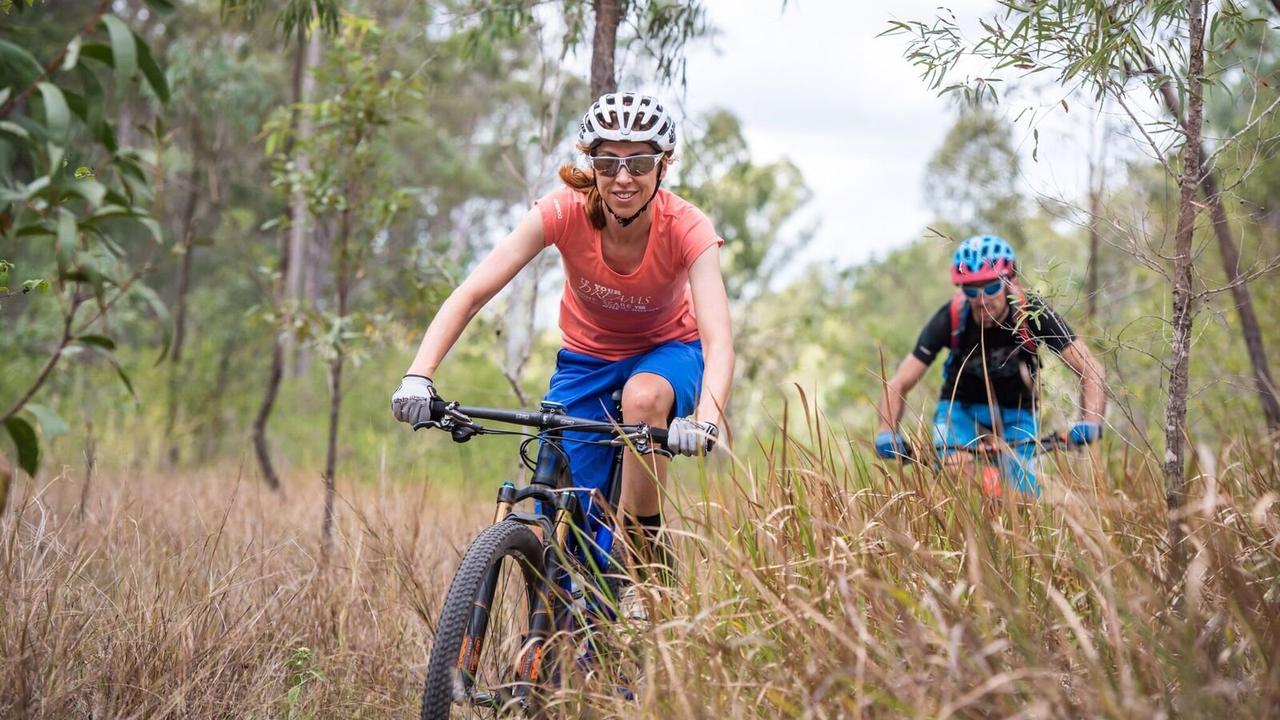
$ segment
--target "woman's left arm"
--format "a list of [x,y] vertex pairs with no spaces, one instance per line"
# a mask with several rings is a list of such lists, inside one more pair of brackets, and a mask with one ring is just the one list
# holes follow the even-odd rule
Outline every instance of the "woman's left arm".
[[1106,402],[1106,392],[1103,368],[1083,341],[1075,339],[1060,352],[1061,359],[1081,378],[1081,416],[1083,421],[1103,422]]
[[712,422],[724,431],[723,412],[726,408],[732,380],[735,359],[729,305],[721,271],[719,245],[713,245],[696,258],[689,269],[689,280],[695,314],[704,355],[704,368],[701,394],[695,413],[696,420]]

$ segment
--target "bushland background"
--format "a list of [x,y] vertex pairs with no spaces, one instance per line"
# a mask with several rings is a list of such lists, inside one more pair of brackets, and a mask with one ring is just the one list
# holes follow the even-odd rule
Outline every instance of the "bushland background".
[[[665,617],[634,650],[647,680],[638,704],[582,688],[565,706],[630,716],[962,717],[1194,716],[1226,710],[1260,718],[1280,710],[1279,414],[1269,362],[1280,308],[1280,165],[1275,161],[1279,9],[1271,2],[997,3],[982,21],[947,14],[883,24],[928,85],[956,101],[950,130],[923,173],[935,220],[865,265],[796,263],[814,228],[798,219],[812,192],[795,163],[755,159],[737,118],[725,109],[683,118],[684,146],[668,186],[703,207],[721,232],[738,350],[730,455],[676,464],[668,506],[685,562]],[[446,582],[467,540],[486,523],[497,485],[521,477],[513,440],[483,438],[464,445],[395,424],[387,400],[440,301],[573,156],[572,127],[591,97],[620,85],[680,96],[688,48],[712,41],[716,21],[699,2],[609,0],[553,2],[111,1],[75,3],[17,1],[0,3],[0,466],[4,617],[0,625],[0,714],[16,717],[384,717],[412,715]],[[998,232],[1018,246],[1025,284],[1053,302],[1105,363],[1111,399],[1105,441],[1093,451],[1054,456],[1041,504],[985,512],[966,479],[879,463],[869,450],[882,379],[908,351],[923,321],[950,296],[945,269],[955,242],[975,232]],[[445,396],[472,404],[532,406],[552,371],[559,267],[543,256],[475,321],[435,380]],[[1044,145],[1036,123],[1057,112],[1087,128],[1088,192],[1056,198],[1026,190],[1023,147]],[[1043,425],[1062,430],[1076,416],[1076,378],[1046,357]],[[906,430],[917,434],[938,387],[937,372],[913,395]],[[875,212],[875,197],[849,198],[853,212]]]

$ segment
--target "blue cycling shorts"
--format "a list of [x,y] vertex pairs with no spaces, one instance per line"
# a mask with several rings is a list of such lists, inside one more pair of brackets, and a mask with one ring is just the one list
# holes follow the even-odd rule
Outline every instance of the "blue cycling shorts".
[[[994,426],[991,408],[987,403],[964,403],[941,399],[934,416],[933,441],[938,446],[964,446],[976,442],[980,435],[992,433]],[[1022,493],[1038,497],[1041,493],[1036,478],[1037,452],[1034,442],[1015,447],[1012,454],[1002,452],[1000,462],[1003,477]],[[1038,423],[1035,413],[1025,409],[998,407],[1005,441],[1011,443],[1038,438]],[[940,454],[953,454],[955,450],[941,450]]]
[[[569,416],[606,421],[626,422],[626,418],[618,418],[612,394],[622,388],[630,378],[640,373],[650,373],[664,378],[672,387],[675,397],[672,418],[693,414],[699,394],[704,364],[701,342],[696,340],[688,342],[670,341],[643,353],[620,360],[606,360],[564,349],[559,350],[555,371],[543,400],[561,404]],[[571,442],[575,438],[600,441],[608,437],[593,433],[566,432],[563,445],[569,457],[573,486],[594,489],[606,494],[614,449],[608,446]],[[586,491],[580,497],[585,504],[590,498]]]

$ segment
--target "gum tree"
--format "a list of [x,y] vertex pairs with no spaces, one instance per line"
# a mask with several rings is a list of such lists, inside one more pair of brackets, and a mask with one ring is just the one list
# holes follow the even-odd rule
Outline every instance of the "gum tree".
[[287,194],[303,196],[320,237],[327,239],[332,295],[328,303],[302,309],[299,320],[303,335],[327,365],[330,397],[324,477],[325,495],[322,535],[327,549],[332,531],[344,371],[349,361],[359,361],[363,344],[380,336],[383,316],[352,307],[353,285],[366,275],[366,265],[398,212],[408,204],[410,190],[396,186],[388,168],[393,167],[389,135],[423,100],[412,79],[396,71],[384,71],[380,58],[382,32],[374,21],[343,15],[336,38],[315,70],[320,100],[299,105],[295,110],[309,127],[307,136],[289,136],[293,125],[286,112],[271,124],[268,152],[293,142],[293,151],[311,158],[304,167],[283,153],[277,156],[276,185]]
[[[41,451],[36,426],[48,440],[68,427],[50,406],[34,402],[67,360],[79,355],[95,356],[113,365],[131,393],[131,382],[114,357],[118,339],[108,318],[130,310],[154,316],[165,325],[167,347],[168,310],[144,279],[171,250],[152,215],[151,151],[117,144],[117,117],[124,97],[139,83],[161,105],[169,100],[168,84],[147,43],[102,1],[85,12],[82,27],[48,58],[37,58],[16,33],[11,40],[0,30],[0,207],[0,303],[18,306],[6,309],[13,322],[5,326],[26,337],[5,339],[40,347],[48,355],[13,398],[0,405],[0,420],[17,451],[17,465],[31,475],[39,468]],[[5,14],[39,13],[40,8],[3,7]],[[159,118],[146,134],[153,139],[164,132]],[[16,358],[4,360],[8,369],[23,372]],[[7,498],[7,480],[0,490],[0,509]],[[162,11],[168,3],[152,3]]]

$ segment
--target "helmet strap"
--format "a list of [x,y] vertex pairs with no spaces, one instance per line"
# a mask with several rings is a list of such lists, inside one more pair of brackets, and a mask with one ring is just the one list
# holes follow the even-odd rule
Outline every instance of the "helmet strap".
[[608,204],[601,197],[601,202],[610,215],[617,221],[620,226],[625,228],[645,213],[649,206],[656,197],[658,191],[664,178],[664,168],[660,168],[658,178],[653,192],[650,197],[638,211],[632,215],[624,218],[613,211]]

